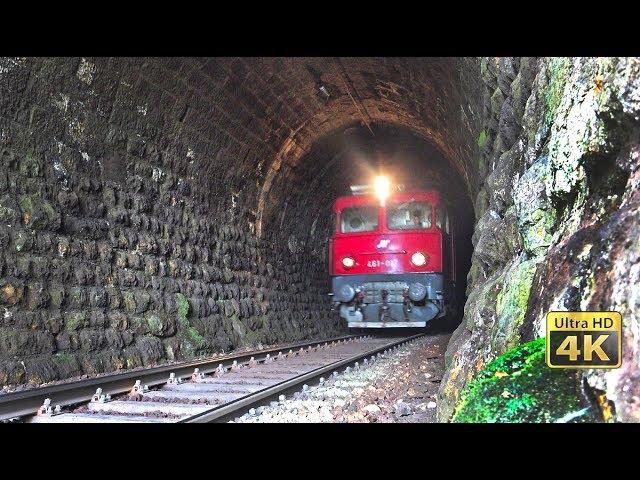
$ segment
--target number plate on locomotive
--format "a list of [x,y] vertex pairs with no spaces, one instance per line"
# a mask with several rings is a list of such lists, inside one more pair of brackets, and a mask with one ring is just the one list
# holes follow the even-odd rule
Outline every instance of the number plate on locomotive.
[[398,267],[398,259],[382,259],[384,260],[376,259],[368,260],[367,259],[366,266],[370,268],[378,268],[383,267],[390,268],[394,268]]

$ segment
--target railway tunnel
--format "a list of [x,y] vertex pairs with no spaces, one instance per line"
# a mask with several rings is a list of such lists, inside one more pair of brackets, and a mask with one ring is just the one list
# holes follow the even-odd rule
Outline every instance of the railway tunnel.
[[[467,279],[465,317],[454,333],[447,352],[447,374],[442,386],[442,420],[449,417],[462,388],[484,364],[520,342],[537,337],[546,311],[553,307],[619,309],[637,328],[637,243],[637,175],[638,61],[630,59],[460,58],[8,58],[0,60],[0,148],[1,283],[0,382],[4,385],[36,384],[308,338],[321,338],[345,332],[339,318],[329,310],[326,244],[332,228],[331,203],[352,184],[366,182],[373,171],[388,171],[399,181],[441,187],[455,203],[463,234],[458,246],[460,278]],[[591,377],[617,403],[621,418],[636,418],[637,384],[631,380],[638,340],[632,332],[625,337],[628,369]]]

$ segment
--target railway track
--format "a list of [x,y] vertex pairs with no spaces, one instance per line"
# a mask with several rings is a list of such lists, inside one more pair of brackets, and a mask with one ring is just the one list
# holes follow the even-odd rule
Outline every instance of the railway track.
[[293,345],[284,350],[270,349],[209,360],[197,361],[134,372],[128,372],[58,385],[0,395],[0,421],[11,419],[28,423],[194,423],[223,422],[232,420],[255,408],[319,382],[343,369],[356,365],[423,335],[419,334],[402,337],[379,337],[359,335],[347,336],[320,342],[308,342]]

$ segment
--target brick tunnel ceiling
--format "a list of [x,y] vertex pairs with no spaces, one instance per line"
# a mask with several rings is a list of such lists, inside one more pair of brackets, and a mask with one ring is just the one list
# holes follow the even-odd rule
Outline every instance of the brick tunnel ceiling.
[[[472,159],[475,144],[469,119],[479,107],[466,99],[480,97],[470,92],[478,78],[473,61],[464,59],[266,59],[202,59],[186,62],[181,66],[177,77],[197,89],[176,100],[185,110],[183,122],[215,133],[199,142],[187,175],[197,180],[202,192],[214,192],[232,187],[232,195],[216,205],[220,212],[233,212],[261,236],[282,212],[283,205],[292,191],[306,191],[320,172],[326,182],[338,181],[342,184],[351,180],[352,169],[342,161],[343,172],[337,168],[324,173],[321,167],[341,152],[331,148],[342,131],[347,135],[356,128],[384,136],[394,136],[393,130],[425,139],[426,149],[436,150],[460,178],[469,197],[478,189]],[[304,167],[305,161],[318,166],[320,170]],[[339,188],[327,188],[332,193],[346,193]]]

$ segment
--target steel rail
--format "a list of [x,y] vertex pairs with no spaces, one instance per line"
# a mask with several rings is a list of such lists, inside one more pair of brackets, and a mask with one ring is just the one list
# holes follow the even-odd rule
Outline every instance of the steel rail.
[[263,361],[267,354],[319,345],[326,343],[361,337],[366,335],[347,335],[328,339],[304,342],[265,349],[257,351],[245,352],[219,357],[196,360],[138,370],[112,374],[48,386],[19,391],[0,394],[0,421],[13,419],[36,414],[47,398],[51,398],[52,405],[68,406],[90,401],[98,388],[102,388],[103,394],[115,395],[130,392],[136,380],[140,380],[142,384],[151,387],[166,383],[170,373],[174,373],[177,378],[191,377],[196,367],[203,373],[212,373],[220,363],[225,367],[231,366],[234,361],[241,363],[249,361],[253,357],[258,362]]
[[426,333],[422,333],[403,338],[346,359],[337,361],[318,368],[311,371],[250,394],[206,411],[181,420],[177,423],[199,423],[226,422],[242,415],[252,408],[266,404],[277,396],[298,391],[303,385],[317,381],[322,377],[344,367],[350,366],[359,360],[379,353],[406,343],[426,335]]

